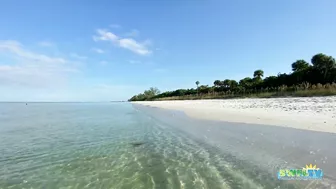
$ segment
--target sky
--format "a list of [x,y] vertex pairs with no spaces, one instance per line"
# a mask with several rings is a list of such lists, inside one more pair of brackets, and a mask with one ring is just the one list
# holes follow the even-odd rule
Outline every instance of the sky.
[[150,87],[157,87],[162,91],[195,87],[195,80],[205,85],[212,85],[214,80],[234,79],[238,81],[247,76],[252,77],[254,70],[263,69],[266,76],[291,72],[291,63],[298,59],[304,59],[309,62],[313,55],[321,52],[336,57],[336,0],[317,1],[313,0],[284,0],[280,1],[258,0],[253,1],[243,0],[232,1],[214,0],[93,0],[32,0],[28,1],[10,0],[1,0],[0,11],[0,101],[99,101],[126,100]]

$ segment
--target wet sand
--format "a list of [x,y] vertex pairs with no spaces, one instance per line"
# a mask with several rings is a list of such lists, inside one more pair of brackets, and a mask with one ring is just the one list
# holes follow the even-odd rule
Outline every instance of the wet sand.
[[336,187],[336,151],[334,147],[336,143],[336,134],[324,132],[320,132],[284,127],[278,127],[266,125],[249,124],[197,119],[186,116],[184,112],[168,110],[133,104],[135,108],[147,114],[157,120],[191,136],[200,141],[218,149],[234,158],[246,163],[252,167],[256,166],[258,169],[263,171],[275,179],[277,176],[277,171],[281,168],[301,168],[308,164],[315,164],[324,171],[324,181],[278,181],[283,184],[295,182],[302,184],[302,188],[331,188]]

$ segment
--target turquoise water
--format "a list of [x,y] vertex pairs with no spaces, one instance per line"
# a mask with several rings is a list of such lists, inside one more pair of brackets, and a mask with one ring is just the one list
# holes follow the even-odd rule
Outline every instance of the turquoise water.
[[[25,103],[1,103],[0,110],[0,188],[91,188],[142,189],[156,188],[160,189],[179,188],[205,188],[209,189],[224,188],[274,188],[281,186],[271,176],[267,177],[257,174],[258,170],[247,167],[241,162],[235,162],[234,157],[226,156],[222,154],[215,148],[196,140],[181,132],[158,121],[136,109],[127,103],[29,103],[26,107]],[[250,173],[239,170],[245,167],[249,169]],[[286,187],[290,188],[286,183]]]

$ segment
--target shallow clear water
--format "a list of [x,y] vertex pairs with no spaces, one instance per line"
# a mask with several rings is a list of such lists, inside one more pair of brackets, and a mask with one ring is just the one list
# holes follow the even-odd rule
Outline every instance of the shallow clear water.
[[[161,189],[170,188],[206,188],[210,189],[223,188],[274,188],[282,185],[271,176],[258,174],[258,170],[250,167],[228,155],[223,154],[215,147],[209,145],[158,121],[136,109],[127,103],[30,103],[26,105],[22,103],[1,103],[0,111],[0,188],[93,188],[142,189],[157,188]],[[243,171],[244,167],[250,170],[249,174]],[[287,183],[285,188],[292,188]]]

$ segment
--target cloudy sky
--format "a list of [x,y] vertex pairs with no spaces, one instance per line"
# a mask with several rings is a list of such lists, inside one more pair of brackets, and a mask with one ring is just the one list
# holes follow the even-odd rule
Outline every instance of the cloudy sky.
[[0,101],[97,101],[124,100],[152,86],[158,87],[161,91],[193,87],[197,79],[203,84],[212,84],[215,79],[240,79],[246,76],[252,76],[254,70],[263,69],[266,76],[290,71],[290,64],[298,59],[310,60],[313,55],[320,52],[336,57],[336,27],[335,23],[336,13],[336,1],[332,0],[317,1],[289,0],[278,1],[260,0],[252,1],[192,0],[141,0],[98,0],[94,1],[70,0],[45,1],[37,0],[24,1],[14,0],[3,0],[0,7]]

